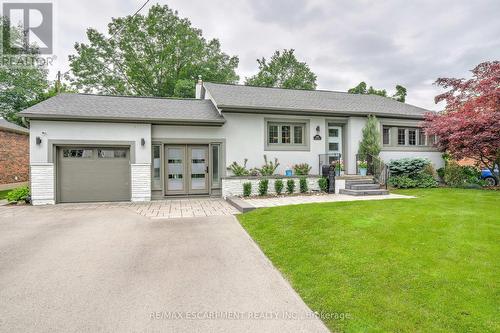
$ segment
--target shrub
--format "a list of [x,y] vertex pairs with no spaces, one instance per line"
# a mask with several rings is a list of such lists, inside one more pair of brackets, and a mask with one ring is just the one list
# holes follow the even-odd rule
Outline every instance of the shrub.
[[297,164],[293,166],[294,174],[303,176],[308,175],[310,171],[312,168],[309,164],[305,163],[300,163],[302,164]]
[[414,179],[416,183],[416,187],[423,188],[433,188],[438,186],[438,183],[434,176],[425,172],[421,172],[423,173],[418,174]]
[[249,197],[251,195],[252,189],[252,183],[250,182],[246,182],[244,183],[243,184],[243,196],[245,197]]
[[480,179],[481,171],[475,167],[469,166],[461,166],[457,163],[452,161],[447,163],[444,172],[444,180],[447,185],[454,187],[467,187],[472,184],[483,186],[485,182]]
[[274,187],[276,194],[280,195],[282,193],[284,186],[283,180],[281,179],[277,179],[274,184]]
[[438,175],[441,180],[444,180],[445,174],[445,168],[440,168],[436,170]]
[[417,187],[417,181],[411,178],[407,175],[401,175],[399,176],[391,176],[388,181],[388,183],[392,186],[396,188],[412,188]]
[[431,164],[430,160],[423,158],[405,158],[401,159],[389,161],[391,162],[388,165],[391,175],[396,176],[404,175],[415,176],[419,173],[424,170],[425,167]]
[[358,168],[361,169],[366,169],[368,168],[368,164],[367,161],[358,161]]
[[7,198],[8,202],[10,202],[27,201],[29,197],[30,193],[30,191],[29,187],[25,186],[14,189],[7,193]]
[[263,179],[259,181],[258,190],[260,196],[264,196],[267,195],[268,191],[269,180],[267,179]]
[[306,193],[308,191],[308,187],[307,178],[305,177],[301,177],[299,180],[299,185],[300,193]]
[[381,150],[381,142],[378,119],[373,115],[369,115],[366,124],[362,131],[362,139],[359,145],[358,154],[361,155],[367,155],[378,156]]
[[235,160],[228,168],[227,166],[227,170],[231,171],[234,176],[245,176],[249,175],[249,172],[246,167],[248,160],[249,159],[244,159],[244,163],[243,165],[239,165]]
[[319,187],[322,192],[327,192],[328,190],[328,179],[324,177],[320,178],[319,177],[318,183]]
[[292,179],[288,179],[286,184],[287,188],[287,193],[289,194],[293,194],[295,190],[295,181]]
[[276,157],[274,160],[274,164],[271,160],[269,163],[266,155],[264,155],[264,160],[265,164],[259,169],[258,168],[259,173],[263,176],[270,176],[274,175],[275,172],[279,165],[280,165]]

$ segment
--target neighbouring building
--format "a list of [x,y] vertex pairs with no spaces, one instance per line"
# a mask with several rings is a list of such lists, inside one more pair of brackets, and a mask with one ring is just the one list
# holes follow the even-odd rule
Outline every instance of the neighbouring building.
[[30,124],[30,158],[32,198],[34,204],[51,204],[60,202],[109,201],[131,200],[142,201],[182,195],[221,195],[228,167],[234,160],[241,164],[248,158],[248,168],[262,166],[264,153],[270,159],[278,158],[281,173],[294,164],[307,163],[313,167],[312,174],[319,174],[322,163],[328,163],[328,156],[342,156],[347,174],[356,174],[356,155],[368,114],[376,115],[380,123],[382,151],[380,155],[384,161],[405,157],[427,157],[438,168],[443,165],[440,153],[432,146],[434,138],[426,135],[420,128],[420,124],[428,110],[383,97],[371,95],[360,95],[331,91],[315,91],[256,87],[226,84],[206,83],[200,81],[196,86],[196,99],[107,96],[80,94],[60,94],[25,110],[21,114]]
[[0,190],[10,189],[18,186],[26,184],[29,178],[29,130],[25,128],[9,122],[7,120],[0,118]]

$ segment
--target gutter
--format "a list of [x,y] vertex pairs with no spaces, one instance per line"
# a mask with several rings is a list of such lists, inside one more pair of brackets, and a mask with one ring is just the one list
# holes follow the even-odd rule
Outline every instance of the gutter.
[[215,120],[177,119],[147,118],[134,118],[112,117],[97,117],[75,116],[49,115],[45,114],[41,114],[19,113],[23,117],[23,121],[38,120],[76,121],[91,122],[105,122],[128,123],[144,123],[148,124],[171,125],[200,126],[220,126],[224,125],[226,121],[225,119]]
[[400,118],[420,120],[425,120],[425,115],[413,115],[389,113],[377,112],[358,112],[360,113],[345,111],[329,111],[325,110],[303,109],[299,110],[291,108],[284,108],[262,107],[257,108],[236,106],[218,105],[222,112],[244,113],[263,114],[272,114],[312,116],[363,116],[374,115],[387,118]]

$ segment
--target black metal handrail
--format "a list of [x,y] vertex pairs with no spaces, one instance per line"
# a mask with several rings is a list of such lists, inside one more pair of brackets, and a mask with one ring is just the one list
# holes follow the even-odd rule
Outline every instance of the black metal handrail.
[[367,175],[373,176],[376,182],[383,186],[387,189],[388,180],[389,176],[389,169],[387,165],[378,156],[374,156],[369,154],[356,154],[356,174],[359,174],[359,164],[362,160],[367,163]]
[[329,154],[319,154],[319,173],[321,176],[323,166],[326,165],[330,166],[332,163],[335,164],[335,168],[338,173],[340,173],[340,164],[342,156],[341,153],[331,153]]

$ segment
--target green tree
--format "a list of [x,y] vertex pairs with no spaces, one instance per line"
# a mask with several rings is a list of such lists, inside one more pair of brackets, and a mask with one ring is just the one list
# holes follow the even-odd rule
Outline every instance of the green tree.
[[362,131],[362,139],[359,145],[358,154],[362,156],[370,155],[376,157],[378,156],[381,150],[381,140],[378,121],[376,117],[372,115],[369,115],[366,122],[365,126]]
[[[363,81],[356,86],[352,88],[348,89],[348,93],[357,94],[363,94],[376,95],[384,97],[388,97],[387,92],[384,88],[380,90],[376,89],[371,86],[367,89],[367,84]],[[404,103],[407,94],[407,90],[404,86],[396,85],[396,93],[390,97]]]
[[400,85],[396,85],[396,93],[391,97],[398,101],[404,103],[407,93],[407,89],[404,87]]
[[88,43],[75,43],[76,54],[69,57],[72,74],[71,83],[78,90],[108,94],[194,97],[194,83],[200,74],[206,81],[233,83],[239,79],[235,72],[239,62],[238,57],[228,55],[222,52],[218,39],[207,40],[202,37],[202,30],[193,27],[188,19],[179,17],[177,12],[164,5],[155,5],[144,15],[129,16],[122,18],[114,18],[108,26],[109,37],[91,28],[87,30]]
[[316,89],[316,76],[305,62],[299,62],[294,53],[294,49],[289,50],[285,49],[283,52],[277,51],[272,55],[269,62],[264,57],[261,59],[257,59],[259,66],[259,72],[255,75],[246,79],[245,85],[249,85],[267,87],[275,87],[291,89]]
[[44,63],[40,57],[38,49],[34,46],[26,46],[23,50],[12,47],[11,41],[17,41],[16,45],[22,43],[25,36],[22,29],[10,26],[10,22],[6,18],[0,17],[1,33],[2,38],[0,50],[0,57],[3,61],[0,64],[0,117],[22,125],[20,117],[16,116],[18,112],[47,98],[49,83],[47,79],[48,72],[46,66],[38,65]]

